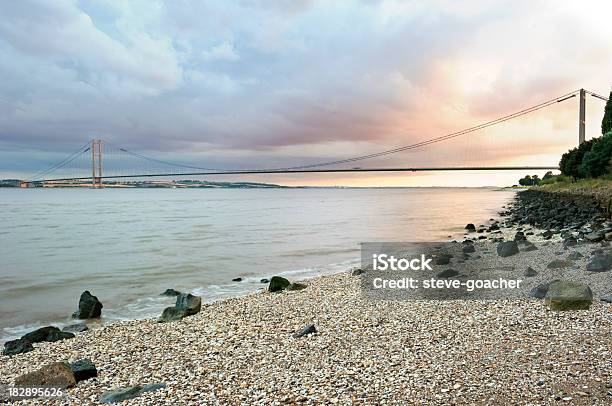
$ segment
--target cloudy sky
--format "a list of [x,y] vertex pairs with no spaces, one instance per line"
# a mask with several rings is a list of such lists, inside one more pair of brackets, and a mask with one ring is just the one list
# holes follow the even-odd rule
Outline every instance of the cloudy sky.
[[[57,162],[93,137],[149,156],[205,167],[233,168],[289,166],[340,159],[410,144],[484,122],[583,87],[607,95],[612,83],[612,3],[608,0],[583,2],[567,1],[319,1],[296,0],[190,1],[22,0],[1,2],[0,13],[0,177],[22,177]],[[577,97],[520,119],[449,142],[358,164],[363,167],[465,165],[549,165],[558,162],[558,154],[577,142]],[[434,174],[420,175],[249,177],[244,179],[295,184],[395,185],[445,185],[505,184],[517,174]],[[588,137],[597,136],[604,104],[590,97],[587,102]]]

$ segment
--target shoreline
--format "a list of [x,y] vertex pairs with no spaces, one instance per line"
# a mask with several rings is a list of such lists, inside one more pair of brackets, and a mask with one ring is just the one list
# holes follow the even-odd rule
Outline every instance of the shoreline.
[[[492,403],[513,402],[546,404],[561,401],[577,404],[606,404],[612,393],[612,367],[610,363],[612,312],[609,304],[596,300],[589,310],[558,312],[548,310],[541,299],[479,301],[473,300],[419,301],[393,301],[367,300],[360,288],[360,277],[347,272],[306,279],[304,290],[276,293],[256,292],[203,305],[200,313],[177,322],[158,324],[155,319],[120,321],[78,334],[73,339],[35,345],[35,351],[10,357],[1,356],[0,383],[9,384],[17,376],[54,361],[90,358],[98,367],[99,379],[83,381],[68,391],[66,402],[97,402],[100,394],[109,389],[164,381],[166,388],[136,397],[128,404],[176,404],[178,400],[187,404],[300,402],[305,403],[406,403]],[[540,235],[544,230],[533,227],[521,227],[533,242],[545,244],[562,243],[560,233],[547,238]],[[509,240],[518,227],[497,229],[489,224],[490,231],[467,233],[472,239],[482,234]],[[292,335],[310,322],[316,326],[318,333],[297,339]]]

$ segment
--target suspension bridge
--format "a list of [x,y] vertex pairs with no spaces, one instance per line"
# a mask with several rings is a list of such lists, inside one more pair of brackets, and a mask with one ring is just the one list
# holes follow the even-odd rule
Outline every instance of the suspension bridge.
[[[446,142],[450,140],[467,137],[471,134],[567,101],[579,97],[578,126],[578,144],[585,142],[586,99],[588,95],[607,102],[606,97],[585,89],[579,89],[521,110],[475,126],[405,146],[347,158],[304,165],[269,168],[220,168],[191,165],[150,157],[98,139],[93,139],[65,158],[21,182],[20,187],[40,186],[49,183],[76,183],[91,182],[90,186],[97,188],[103,187],[105,181],[135,178],[210,176],[220,175],[258,174],[338,173],[359,172],[412,172],[435,171],[485,171],[526,170],[553,170],[558,169],[556,164],[541,166],[453,166],[431,167],[420,166],[414,167],[353,167],[355,163],[415,150],[430,145]],[[134,162],[140,162],[137,170]]]

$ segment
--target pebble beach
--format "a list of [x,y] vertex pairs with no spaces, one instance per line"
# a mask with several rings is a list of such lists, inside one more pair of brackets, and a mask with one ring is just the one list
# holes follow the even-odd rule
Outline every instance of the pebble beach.
[[[203,305],[199,313],[175,322],[159,323],[154,319],[120,322],[78,333],[73,338],[55,342],[36,343],[32,352],[0,357],[0,384],[12,385],[18,377],[53,362],[90,359],[97,368],[97,378],[83,380],[56,399],[26,399],[15,404],[100,404],[106,391],[138,385],[161,384],[157,390],[145,392],[120,404],[133,405],[183,405],[386,404],[516,404],[537,405],[560,404],[608,405],[612,399],[612,305],[596,297],[588,310],[552,311],[538,298],[483,300],[384,300],[368,297],[362,289],[362,276],[348,269],[344,273],[305,280],[303,290],[272,292],[265,291]],[[506,259],[520,268],[527,254],[542,280],[550,280],[558,270],[545,266],[557,257],[562,242],[557,236],[549,241],[538,241],[537,229],[528,227],[529,238],[543,245],[539,250],[521,253]],[[589,281],[598,297],[609,292],[609,272],[583,273],[580,280]],[[481,247],[485,242],[474,241],[476,252],[482,254],[481,261],[494,260],[497,254]],[[492,235],[496,239],[510,239],[515,228],[505,227],[503,231]],[[308,325],[316,326],[316,333],[295,337],[296,332]],[[586,246],[583,250],[598,250],[607,245],[606,241]]]

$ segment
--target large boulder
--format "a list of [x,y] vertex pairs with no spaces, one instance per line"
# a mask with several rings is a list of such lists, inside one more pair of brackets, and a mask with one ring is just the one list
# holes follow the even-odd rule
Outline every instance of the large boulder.
[[201,297],[185,293],[181,293],[176,300],[175,306],[165,308],[162,313],[157,322],[166,322],[177,321],[189,316],[199,313],[201,309]]
[[47,342],[53,342],[61,340],[66,339],[74,338],[76,336],[73,333],[61,331],[59,328],[52,326],[46,326],[48,327],[43,327],[26,334],[21,338],[32,343]]
[[612,270],[612,253],[607,253],[600,250],[594,252],[592,257],[590,261],[588,262],[586,270],[590,272],[606,272]]
[[11,356],[22,353],[26,353],[35,350],[30,341],[24,340],[22,338],[14,340],[8,341],[4,343],[4,348],[2,354],[7,356]]
[[589,309],[593,299],[593,294],[590,288],[586,285],[581,283],[569,281],[556,281],[551,283],[545,298],[545,304],[552,310],[585,310]]
[[189,316],[194,315],[200,312],[201,308],[201,296],[195,296],[191,294],[181,293],[177,298],[175,306],[177,308],[185,311],[186,315]]
[[71,370],[72,371],[76,381],[77,382],[97,377],[97,370],[91,359],[85,358],[72,363],[69,365]]
[[473,223],[469,223],[465,226],[465,230],[467,230],[469,232],[475,232],[476,230],[476,228],[474,224]]
[[158,320],[161,323],[165,322],[178,321],[188,316],[186,310],[177,308],[178,307],[168,307],[163,310],[162,314]]
[[285,278],[278,276],[273,276],[270,281],[268,289],[269,292],[278,292],[283,290],[287,288],[291,283]]
[[516,241],[503,241],[505,242],[500,242],[497,246],[497,254],[501,257],[506,257],[514,255],[520,252],[519,251],[518,245]]
[[73,314],[73,318],[80,319],[100,318],[101,312],[103,306],[96,296],[92,295],[89,291],[85,291],[80,295],[79,306],[78,304],[79,309]]
[[101,395],[100,400],[101,403],[116,403],[135,398],[142,394],[142,393],[155,391],[164,388],[166,385],[163,383],[157,383],[140,386],[142,385],[139,385],[107,391]]
[[44,366],[36,371],[19,376],[15,380],[15,386],[30,386],[39,387],[44,386],[57,387],[65,389],[76,385],[76,379],[68,363],[64,362],[56,362]]

